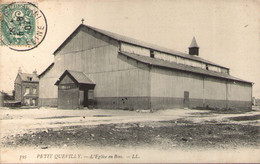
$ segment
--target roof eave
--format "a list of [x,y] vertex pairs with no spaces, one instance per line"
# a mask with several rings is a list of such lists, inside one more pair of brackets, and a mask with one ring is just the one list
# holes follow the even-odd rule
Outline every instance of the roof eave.
[[[218,67],[225,69],[228,69],[229,71],[229,68],[215,64],[207,62],[204,62],[193,59],[186,57],[176,54],[171,53],[164,51],[160,51],[162,50],[155,49],[151,47],[148,47],[132,43],[120,40],[118,41],[120,42],[130,44],[135,46],[139,46],[140,47],[149,49],[155,51],[168,54],[172,56],[176,56],[187,59],[197,62],[203,63]],[[189,55],[188,53],[187,55]]]
[[41,74],[37,76],[39,79],[49,70],[53,67],[54,63],[53,61]]
[[164,68],[170,69],[173,70],[178,70],[180,71],[192,73],[201,75],[205,75],[209,76],[223,79],[236,81],[240,82],[249,83],[252,85],[252,82],[250,82],[242,80],[230,79],[231,78],[216,76],[200,72],[195,72],[187,70],[175,68],[170,67],[166,66],[159,65],[154,63],[147,62],[140,60],[137,59],[133,57],[126,55],[122,52],[119,52],[119,53],[128,57],[139,62],[153,66]]
[[80,28],[82,25],[81,23],[70,35],[66,38],[58,48],[54,51],[53,55],[56,55],[57,52],[60,51],[63,46],[69,41],[70,41],[70,40],[76,33]]

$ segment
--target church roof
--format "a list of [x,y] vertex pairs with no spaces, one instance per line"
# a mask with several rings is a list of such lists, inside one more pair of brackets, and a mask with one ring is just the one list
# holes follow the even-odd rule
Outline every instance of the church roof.
[[228,74],[217,72],[206,70],[200,68],[189,66],[182,64],[178,64],[173,62],[165,61],[161,59],[152,58],[147,56],[140,55],[132,53],[124,52],[120,51],[119,53],[132,59],[140,62],[145,64],[152,65],[158,67],[166,68],[171,69],[188,72],[204,75],[210,76],[212,77],[216,77],[224,79],[232,80],[237,81],[248,83],[252,83],[253,82],[246,81],[235,77]]
[[[117,40],[117,41],[126,43],[153,50],[166,53],[170,55],[178,56],[184,58],[189,59],[195,61],[197,61],[212,65],[227,69],[229,69],[229,68],[221,66],[217,64],[199,57],[198,56],[190,55],[186,53],[181,52],[163,47],[142,41],[138,40],[125,36],[114,33],[104,30],[93,27],[86,25],[82,24],[78,26],[78,27],[61,45],[55,50],[54,55],[59,51],[76,35],[79,30],[83,28],[87,28],[104,35],[110,38]],[[196,44],[196,39],[195,42]]]

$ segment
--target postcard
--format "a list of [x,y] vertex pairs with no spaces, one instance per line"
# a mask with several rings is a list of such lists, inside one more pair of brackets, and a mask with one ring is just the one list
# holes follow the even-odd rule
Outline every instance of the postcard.
[[124,0],[11,0],[0,0],[1,35],[0,56],[0,124],[1,140],[0,159],[1,163],[256,163],[260,162],[260,54],[260,1],[254,0],[211,1],[207,0],[138,0],[134,1]]

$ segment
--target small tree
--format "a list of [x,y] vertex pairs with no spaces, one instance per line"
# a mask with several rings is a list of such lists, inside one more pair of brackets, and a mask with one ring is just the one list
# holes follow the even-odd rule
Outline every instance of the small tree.
[[2,92],[4,96],[4,100],[14,100],[14,99],[13,95],[9,95],[9,94],[3,91]]

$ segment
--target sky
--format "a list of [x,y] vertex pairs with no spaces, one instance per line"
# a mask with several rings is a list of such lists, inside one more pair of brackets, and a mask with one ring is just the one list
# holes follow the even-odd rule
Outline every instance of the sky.
[[20,66],[23,72],[31,73],[36,69],[39,74],[47,68],[53,61],[53,53],[58,47],[81,23],[81,19],[84,18],[84,24],[102,29],[168,48],[183,52],[187,52],[193,36],[195,36],[200,49],[200,57],[226,67],[230,68],[231,75],[254,83],[253,88],[253,96],[260,98],[260,1],[248,0],[220,0],[216,1],[210,0],[130,0],[101,0],[97,1],[93,0],[39,0],[37,3],[38,7],[46,16],[48,28],[46,37],[38,47],[30,51],[20,52],[15,51],[3,46],[0,47],[0,90],[9,91],[14,90],[14,81]]

